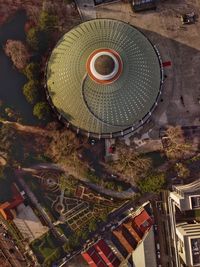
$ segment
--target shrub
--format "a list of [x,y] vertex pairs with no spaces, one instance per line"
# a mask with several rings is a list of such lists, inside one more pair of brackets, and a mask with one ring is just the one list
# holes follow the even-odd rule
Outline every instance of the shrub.
[[164,174],[162,173],[155,173],[143,179],[140,179],[137,183],[139,188],[142,193],[153,192],[157,193],[161,191],[161,190],[164,186],[166,182],[166,179]]
[[33,104],[37,100],[39,91],[39,83],[37,81],[31,80],[27,82],[23,87],[23,93],[29,103]]
[[29,80],[38,80],[40,76],[40,65],[37,63],[32,63],[34,62],[30,63],[26,66],[24,70],[24,74],[26,75]]
[[34,107],[33,111],[33,115],[37,117],[38,119],[43,120],[48,118],[50,111],[50,109],[48,103],[44,102],[38,102]]

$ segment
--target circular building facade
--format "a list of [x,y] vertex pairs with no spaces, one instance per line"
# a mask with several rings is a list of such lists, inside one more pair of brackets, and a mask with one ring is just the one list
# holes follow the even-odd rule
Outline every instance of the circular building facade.
[[162,76],[162,71],[160,58],[158,53],[154,47],[150,42],[142,33],[132,26],[120,21],[108,19],[97,19],[82,23],[64,35],[54,49],[50,57],[47,67],[46,75],[47,81],[47,97],[52,107],[57,114],[59,119],[65,122],[78,132],[87,133],[87,135],[99,138],[105,138],[121,136],[134,131],[149,119],[153,110],[157,104],[159,96],[161,92]]

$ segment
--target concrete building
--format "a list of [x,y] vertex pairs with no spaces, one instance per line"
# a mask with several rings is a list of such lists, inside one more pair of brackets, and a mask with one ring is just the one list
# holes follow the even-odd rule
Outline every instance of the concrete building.
[[84,258],[91,267],[106,267],[108,266],[113,267],[117,267],[120,265],[120,261],[117,257],[112,251],[105,241],[101,239],[95,244],[86,251],[82,253],[83,258]]
[[200,266],[200,223],[191,224],[185,223],[181,224],[176,225],[177,244],[178,250],[179,255],[184,263],[188,266],[193,266],[195,267]]
[[[139,214],[137,211],[136,214],[138,214],[130,218],[125,221],[118,227],[114,230],[112,232],[112,239],[111,239],[113,243],[124,258],[126,258],[136,250],[140,243],[142,243],[145,235],[148,233],[151,228],[153,224],[153,220],[146,211],[146,210],[142,208],[143,209],[139,209]],[[154,243],[151,244],[154,246]]]
[[200,179],[189,184],[183,185],[178,185],[173,187],[173,192],[170,192],[170,197],[173,201],[176,206],[181,210],[179,211],[185,211],[189,210],[200,209]]
[[144,267],[153,267],[157,266],[156,258],[155,243],[154,230],[152,225],[148,232],[147,231],[145,235],[143,238],[142,242],[140,242],[135,250],[135,251],[132,252],[132,257],[133,267],[143,266]]

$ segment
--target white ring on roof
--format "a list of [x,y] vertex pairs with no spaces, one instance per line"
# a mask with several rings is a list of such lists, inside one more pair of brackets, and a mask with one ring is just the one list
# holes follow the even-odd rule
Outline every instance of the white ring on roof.
[[[90,64],[90,68],[91,72],[94,76],[96,78],[99,80],[109,80],[113,78],[118,73],[119,67],[119,63],[117,59],[114,54],[111,53],[106,51],[101,51],[103,52],[97,52],[99,53],[95,54],[91,60]],[[114,62],[114,68],[112,72],[110,74],[106,75],[102,75],[98,72],[96,71],[95,67],[95,63],[98,58],[104,55],[108,56],[112,58]]]

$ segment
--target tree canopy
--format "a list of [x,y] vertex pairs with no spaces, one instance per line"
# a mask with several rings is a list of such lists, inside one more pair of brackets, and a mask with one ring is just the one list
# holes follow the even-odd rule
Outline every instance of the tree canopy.
[[41,30],[46,31],[50,31],[55,28],[55,27],[58,23],[58,19],[56,15],[53,14],[46,11],[42,11],[40,15],[39,22],[39,26]]
[[168,158],[173,159],[181,159],[185,157],[186,155],[192,151],[192,145],[186,142],[182,128],[179,126],[174,127],[170,126],[166,131],[166,137],[162,138],[164,139],[162,140],[166,142],[165,149],[166,154]]
[[38,102],[34,107],[33,111],[33,115],[37,117],[38,119],[43,120],[47,119],[50,113],[50,109],[48,103],[44,102]]
[[164,186],[166,182],[166,178],[164,174],[162,173],[154,173],[150,175],[143,179],[139,179],[137,182],[139,188],[142,193],[148,193],[146,192],[156,193],[160,192],[160,191]]
[[152,162],[151,158],[149,158],[143,155],[138,155],[140,154],[136,153],[130,149],[128,149],[124,146],[122,146],[118,148],[119,154],[119,160],[115,161],[110,164],[113,169],[113,171],[118,173],[122,175],[122,176],[126,178],[126,180],[132,184],[134,184],[138,177],[145,176],[145,175],[152,167]]
[[39,95],[39,83],[37,81],[31,80],[27,82],[23,87],[23,93],[26,98],[28,102],[32,104],[35,103]]
[[10,57],[14,65],[17,69],[21,70],[25,67],[28,62],[30,58],[30,55],[27,48],[21,41],[15,40],[7,40],[5,47],[5,51],[6,55]]
[[24,70],[24,74],[26,75],[29,80],[38,80],[40,76],[40,65],[37,63],[32,62],[30,63],[26,66]]
[[47,33],[43,31],[38,28],[30,28],[27,33],[27,36],[26,40],[28,44],[33,50],[38,52],[40,53],[44,53],[48,48],[49,38]]

